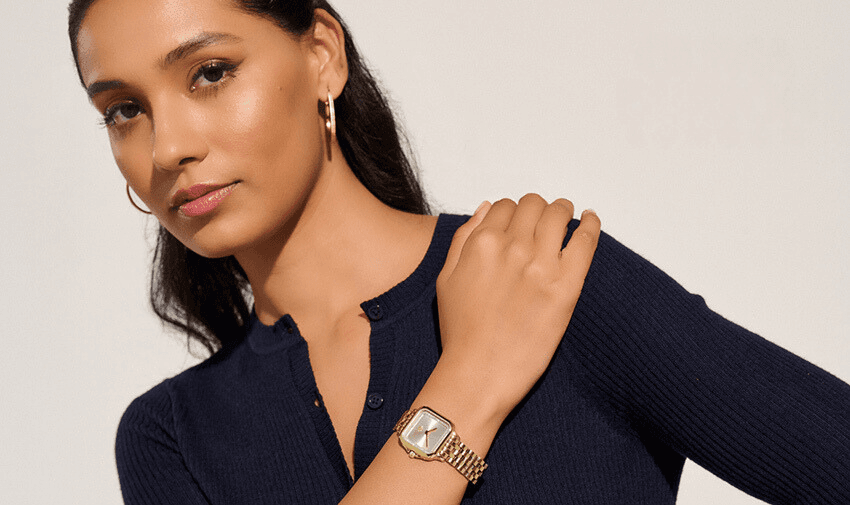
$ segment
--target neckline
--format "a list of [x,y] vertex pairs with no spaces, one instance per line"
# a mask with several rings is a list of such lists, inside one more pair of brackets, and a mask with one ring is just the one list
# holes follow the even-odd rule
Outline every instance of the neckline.
[[[443,266],[455,230],[469,218],[469,216],[439,214],[431,240],[423,258],[412,273],[406,278],[377,297],[364,301],[360,305],[374,327],[388,324],[404,313],[420,297],[432,293],[435,287],[436,279]],[[247,339],[252,349],[261,354],[266,354],[290,347],[301,340],[295,321],[289,314],[285,314],[272,325],[266,325],[260,322],[253,307],[247,328]]]

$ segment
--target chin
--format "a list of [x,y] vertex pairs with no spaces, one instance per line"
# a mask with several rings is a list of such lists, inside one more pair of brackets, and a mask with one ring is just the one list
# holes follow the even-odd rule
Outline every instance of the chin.
[[183,242],[188,248],[197,254],[206,258],[212,259],[221,258],[234,255],[241,250],[245,250],[248,245],[246,240],[242,240],[243,237],[224,236],[219,233],[214,240],[193,240],[188,243]]
[[231,256],[235,253],[229,249],[210,249],[195,247],[189,247],[190,250],[203,257],[209,259],[217,259]]
[[213,244],[200,243],[195,241],[181,241],[189,250],[205,258],[212,259],[222,258],[233,255],[235,253],[235,249],[228,244],[217,243]]
[[169,230],[182,244],[195,253],[203,257],[211,259],[221,258],[233,255],[238,251],[244,249],[247,241],[245,240],[244,233],[240,233],[233,229],[221,229],[220,227],[208,225],[187,238],[184,234],[175,233]]

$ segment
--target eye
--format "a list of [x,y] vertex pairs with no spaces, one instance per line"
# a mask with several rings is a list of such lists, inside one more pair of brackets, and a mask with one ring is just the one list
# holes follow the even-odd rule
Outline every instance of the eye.
[[143,112],[141,105],[135,102],[121,102],[107,108],[103,116],[103,124],[107,126],[118,126],[134,118]]
[[217,86],[222,81],[228,77],[232,77],[236,68],[233,64],[222,61],[213,61],[204,64],[196,71],[192,78],[191,91],[193,92],[201,88],[208,88]]

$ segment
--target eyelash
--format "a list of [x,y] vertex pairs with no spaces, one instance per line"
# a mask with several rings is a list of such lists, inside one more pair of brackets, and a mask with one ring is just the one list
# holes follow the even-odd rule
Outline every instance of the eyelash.
[[[200,93],[201,97],[208,96],[217,92],[236,74],[237,65],[229,62],[218,60],[203,63],[193,75],[191,80],[191,84],[189,89],[190,93]],[[135,106],[139,110],[129,120],[144,112],[142,106],[135,100],[126,100],[107,107],[100,122],[103,127],[120,127],[125,123],[117,124],[115,118],[122,108],[128,106]],[[221,76],[215,81],[208,80],[211,84],[201,87],[197,86],[196,82],[207,73],[211,71],[217,71],[221,72]]]
[[115,117],[122,107],[130,106],[134,106],[138,107],[138,113],[132,117],[144,112],[144,110],[139,103],[133,100],[120,102],[110,106],[104,111],[103,116],[100,120],[101,126],[109,128],[121,126],[121,124],[116,124]]
[[214,60],[206,63],[200,66],[194,74],[191,81],[190,92],[198,92],[198,88],[195,84],[200,77],[211,70],[220,71],[222,74],[218,81],[211,81],[210,85],[203,88],[199,91],[206,93],[216,91],[229,81],[229,79],[236,75],[237,65],[232,63],[220,60]]

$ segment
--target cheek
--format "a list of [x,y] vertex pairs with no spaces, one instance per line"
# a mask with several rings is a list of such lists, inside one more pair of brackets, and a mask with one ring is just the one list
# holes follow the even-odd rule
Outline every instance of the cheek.
[[131,140],[124,137],[118,138],[117,134],[110,132],[110,143],[113,156],[119,170],[130,185],[141,198],[147,199],[151,188],[150,168],[151,162],[149,146],[147,152],[138,140]]
[[[303,84],[296,82],[284,82],[279,86],[271,84],[238,90],[233,100],[228,102],[218,117],[226,118],[215,131],[210,133],[214,145],[220,146],[223,152],[241,159],[251,159],[264,164],[290,164],[311,159],[311,153],[321,149],[321,131],[317,131],[317,103]],[[269,82],[281,82],[270,79]]]
[[122,175],[133,190],[137,198],[142,200],[148,208],[156,213],[168,211],[163,203],[177,173],[154,170],[153,163],[151,141],[151,134],[144,124],[140,124],[133,130],[131,135],[119,137],[114,133],[110,131],[110,141],[113,157],[118,168]]
[[214,133],[216,143],[228,145],[234,148],[250,149],[252,142],[260,139],[266,127],[270,126],[269,121],[271,115],[267,110],[273,105],[269,103],[269,98],[258,89],[252,88],[238,93],[233,101],[228,101],[223,105],[224,109],[219,117],[226,118],[226,123]]

